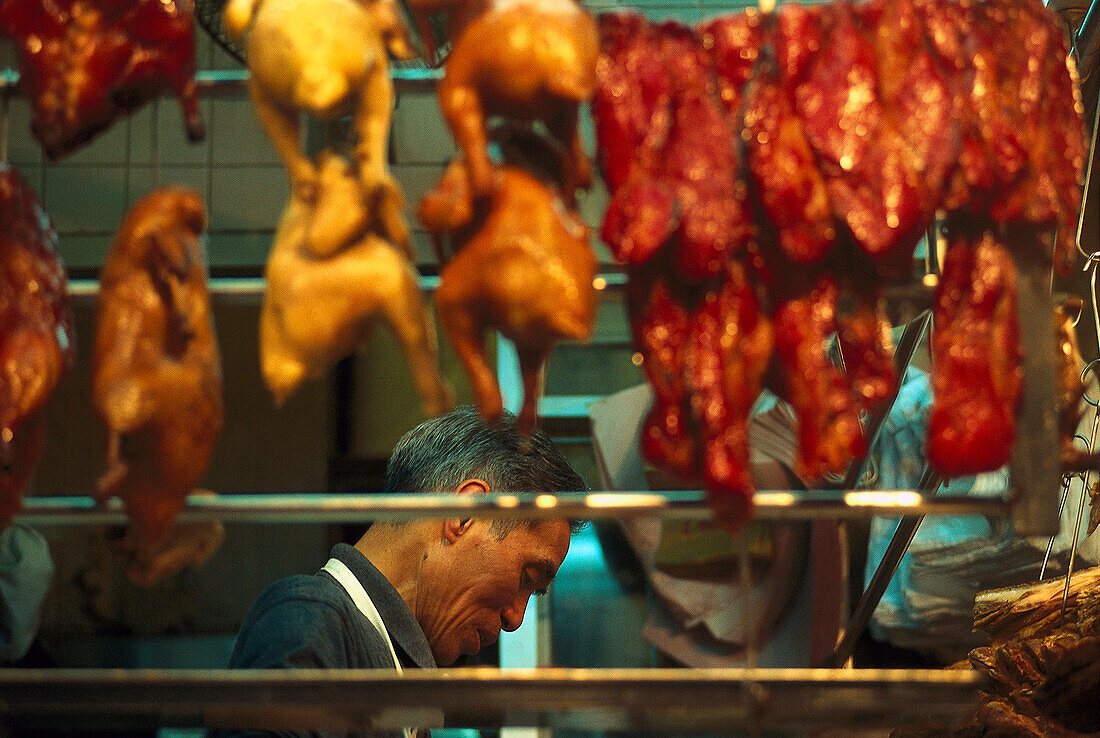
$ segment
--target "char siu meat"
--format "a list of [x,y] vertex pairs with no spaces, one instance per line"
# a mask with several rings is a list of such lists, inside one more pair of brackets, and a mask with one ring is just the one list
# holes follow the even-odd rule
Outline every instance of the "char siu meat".
[[700,429],[702,481],[717,521],[735,532],[750,515],[754,485],[749,466],[748,421],[770,362],[775,337],[771,321],[760,309],[757,296],[741,263],[731,261],[720,290],[707,294],[693,316],[689,342],[685,355],[685,379],[690,395],[689,407],[695,426]]
[[797,415],[799,444],[797,461],[799,474],[806,479],[819,479],[827,473],[842,474],[854,456],[864,451],[865,445],[858,417],[858,406],[853,398],[849,381],[830,361],[826,352],[826,340],[836,330],[838,289],[835,279],[822,273],[808,290],[798,290],[788,299],[780,298],[773,314],[776,339],[775,351],[780,374],[774,386],[778,394],[790,402]]
[[934,402],[930,416],[927,455],[931,463],[947,477],[997,469],[1008,462],[1015,437],[1015,414],[1022,386],[1018,322],[1016,316],[1015,267],[1008,250],[988,230],[975,232],[963,224],[956,224],[948,235],[951,239],[934,302],[933,364],[932,379]]
[[[1014,253],[1045,249],[1038,229],[1058,227],[1057,263],[1063,270],[1072,257],[1072,224],[1079,208],[1084,139],[1073,75],[1058,26],[1039,0],[874,0],[859,4],[836,0],[808,7],[791,2],[772,15],[749,11],[705,21],[695,33],[675,23],[650,23],[637,14],[611,13],[600,16],[601,54],[593,106],[599,161],[611,195],[601,234],[629,269],[631,320],[655,398],[642,441],[646,459],[708,486],[752,488],[745,476],[708,470],[737,454],[710,454],[721,422],[737,424],[728,389],[709,385],[725,359],[702,348],[726,327],[739,336],[737,308],[726,316],[719,307],[734,272],[745,274],[759,309],[775,330],[773,366],[767,381],[799,410],[800,471],[810,479],[843,471],[864,446],[858,418],[890,393],[896,380],[880,290],[883,279],[908,275],[913,248],[941,209],[947,213],[953,236],[936,300],[936,400],[929,454],[948,477],[995,468],[1008,459],[1020,386],[1020,351],[1014,311]],[[836,330],[847,373],[833,369],[821,344]],[[736,432],[727,430],[727,449],[737,446]],[[755,394],[755,378],[748,376],[744,391]]]
[[6,527],[20,507],[23,493],[40,455],[45,425],[44,406],[61,379],[71,368],[75,358],[73,322],[64,268],[59,255],[57,237],[49,218],[26,180],[8,164],[0,166],[0,529]]
[[0,31],[17,42],[21,56],[20,84],[33,106],[32,130],[51,160],[62,158],[94,137],[120,117],[129,114],[169,89],[180,99],[189,140],[200,141],[205,133],[199,112],[196,81],[194,6],[192,0],[52,0],[45,2],[2,0],[0,7]]
[[699,472],[696,437],[691,427],[685,405],[689,398],[685,390],[684,357],[690,329],[690,314],[672,295],[665,279],[648,280],[637,272],[631,275],[628,296],[634,342],[643,356],[642,370],[654,391],[653,405],[644,423],[640,444],[642,456],[660,467],[687,479],[697,478]]
[[[607,114],[612,128],[599,134],[601,139],[617,138],[601,161],[612,173],[608,180],[611,196],[602,234],[620,258],[634,264],[645,263],[671,235],[676,235],[676,266],[686,279],[698,281],[723,275],[727,261],[742,250],[752,231],[745,203],[744,187],[738,187],[739,152],[730,139],[732,134],[708,87],[709,63],[693,30],[670,21],[628,40],[622,37],[639,31],[638,20],[607,15],[601,17],[601,34],[607,49],[597,67],[598,91],[593,104],[597,115]],[[632,74],[646,73],[636,90],[626,92]],[[635,142],[637,148],[631,151],[623,142]]]

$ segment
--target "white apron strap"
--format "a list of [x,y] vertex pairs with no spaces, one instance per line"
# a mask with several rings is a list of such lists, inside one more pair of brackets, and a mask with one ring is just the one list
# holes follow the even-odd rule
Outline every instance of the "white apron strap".
[[[359,580],[344,563],[335,558],[330,558],[322,569],[332,575],[348,594],[356,606],[382,637],[390,652],[395,668],[399,674],[403,673],[403,668],[399,660],[386,627],[377,609]],[[406,727],[402,730],[406,738],[415,738],[422,732],[415,729]]]
[[335,558],[330,558],[323,568],[344,588],[356,606],[380,634],[388,647],[395,667],[398,673],[403,673],[403,668],[396,653],[386,627],[376,607],[358,579],[343,562]]

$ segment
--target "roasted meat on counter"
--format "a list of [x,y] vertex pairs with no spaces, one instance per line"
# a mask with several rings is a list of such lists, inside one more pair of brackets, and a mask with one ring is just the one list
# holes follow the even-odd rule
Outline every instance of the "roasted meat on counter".
[[452,393],[440,375],[435,327],[423,299],[409,254],[381,235],[377,211],[353,175],[351,165],[337,153],[326,152],[321,155],[315,201],[308,202],[293,193],[278,226],[266,268],[266,284],[260,322],[260,353],[262,374],[277,403],[285,401],[304,380],[321,377],[332,365],[365,345],[378,318],[390,325],[405,353],[426,412],[433,416],[449,411],[453,401]]
[[494,371],[485,353],[486,332],[494,328],[515,344],[523,380],[524,400],[519,416],[519,427],[527,433],[535,427],[542,371],[557,341],[563,339],[586,340],[591,334],[596,304],[593,282],[597,262],[588,244],[589,230],[575,214],[566,208],[555,186],[512,164],[499,169],[501,184],[487,200],[474,197],[465,161],[457,160],[448,167],[436,189],[424,196],[418,207],[418,217],[437,238],[449,233],[455,255],[444,265],[435,298],[442,327],[470,376],[479,412],[490,420],[499,417],[504,407]]
[[974,608],[974,628],[988,634],[990,645],[973,649],[966,660],[949,668],[970,668],[983,677],[976,711],[949,725],[934,723],[909,725],[891,733],[894,738],[940,737],[965,738],[1008,736],[1023,738],[1074,738],[1097,735],[1100,730],[1100,714],[1096,709],[1100,681],[1100,571],[1095,567],[1075,573],[1067,589],[1062,577],[977,593]]
[[101,271],[93,362],[93,403],[107,433],[107,467],[97,484],[96,495],[103,500],[116,495],[124,501],[136,547],[153,556],[166,541],[185,500],[205,474],[223,422],[220,357],[212,320],[205,259],[199,239],[206,226],[205,211],[198,192],[167,186],[144,196],[130,209],[114,238]]
[[51,161],[64,157],[97,135],[121,116],[129,114],[169,89],[180,99],[188,139],[200,141],[205,133],[199,112],[196,82],[194,0],[50,0],[45,3],[25,0],[1,0],[0,5],[0,32],[16,41],[21,55],[19,84],[33,106],[32,129]]
[[58,252],[57,236],[49,219],[28,183],[11,165],[3,164],[0,168],[0,530],[10,524],[13,514],[20,509],[22,497],[41,452],[45,425],[44,406],[61,379],[71,368],[75,358],[73,319],[69,303],[65,271]]

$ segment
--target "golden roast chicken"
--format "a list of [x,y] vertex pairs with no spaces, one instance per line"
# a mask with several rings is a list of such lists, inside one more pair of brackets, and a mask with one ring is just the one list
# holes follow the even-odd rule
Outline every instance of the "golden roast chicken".
[[[356,139],[355,152],[356,171],[366,193],[392,205],[401,198],[385,194],[398,189],[387,170],[387,147],[394,95],[387,54],[404,59],[414,55],[397,0],[229,0],[224,11],[223,25],[231,37],[244,40],[250,74],[249,90],[259,121],[286,167],[295,193],[304,200],[311,201],[318,174],[316,165],[301,149],[302,114],[333,121],[350,114]],[[400,234],[389,234],[391,239],[397,241]]]
[[447,412],[453,403],[452,393],[439,374],[435,328],[420,291],[416,273],[406,253],[379,234],[381,230],[350,164],[339,155],[328,151],[320,157],[320,178],[313,203],[293,194],[278,227],[266,269],[266,287],[260,325],[261,368],[266,385],[280,404],[306,379],[321,377],[333,364],[365,345],[378,318],[390,325],[406,355],[426,412],[431,416]]
[[220,358],[212,319],[205,260],[199,237],[207,225],[201,195],[188,189],[167,186],[144,196],[131,208],[114,237],[101,272],[93,363],[93,403],[107,433],[107,468],[97,483],[96,496],[103,499],[116,496],[122,499],[131,522],[131,534],[137,548],[152,557],[166,542],[186,498],[205,474],[223,422]]
[[596,85],[596,65],[599,52],[599,37],[594,19],[573,0],[548,0],[541,2],[498,0],[467,22],[454,40],[438,90],[440,109],[466,162],[473,192],[479,197],[488,195],[494,184],[494,167],[487,150],[489,116],[500,116],[515,121],[541,121],[565,149],[559,184],[564,202],[573,205],[577,187],[587,188],[591,178],[590,163],[584,151],[577,123],[580,104],[590,98]]
[[479,411],[488,419],[499,417],[503,409],[500,391],[485,350],[485,332],[494,328],[515,343],[523,379],[524,399],[518,422],[523,432],[534,429],[542,369],[559,339],[586,340],[591,333],[596,301],[593,281],[597,262],[588,245],[589,231],[582,221],[565,207],[556,189],[519,166],[505,165],[500,169],[501,186],[486,200],[475,200],[463,161],[451,163],[436,189],[422,198],[417,216],[437,236],[450,233],[456,253],[443,269],[435,299],[444,331],[464,364],[472,382]]

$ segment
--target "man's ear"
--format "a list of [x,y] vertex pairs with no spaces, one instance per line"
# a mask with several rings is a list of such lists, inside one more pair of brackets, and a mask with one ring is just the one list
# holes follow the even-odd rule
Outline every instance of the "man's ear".
[[[473,519],[469,517],[462,518],[448,518],[444,525],[444,537],[447,542],[452,543],[468,530]],[[490,491],[488,483],[480,479],[467,479],[456,489],[456,494],[484,494]]]
[[457,494],[465,494],[469,493],[480,494],[488,493],[490,490],[489,484],[483,480],[476,478],[466,480],[459,485],[456,491]]
[[447,543],[453,543],[469,529],[473,519],[471,518],[448,518],[444,524],[444,538]]

